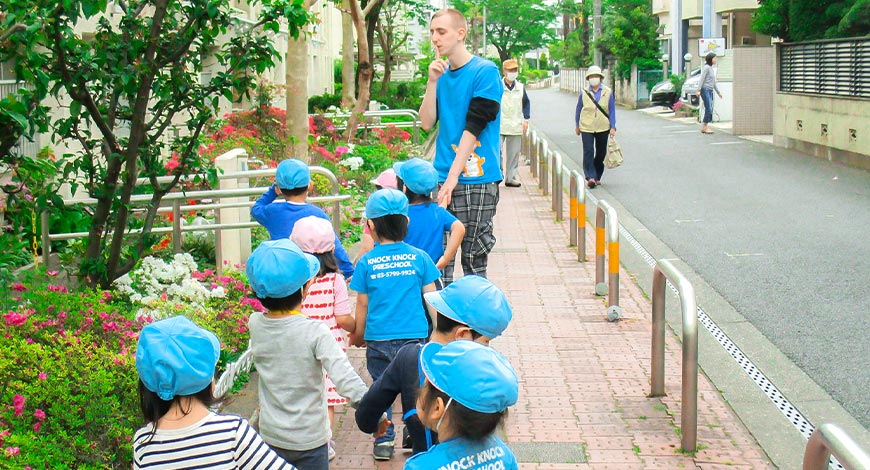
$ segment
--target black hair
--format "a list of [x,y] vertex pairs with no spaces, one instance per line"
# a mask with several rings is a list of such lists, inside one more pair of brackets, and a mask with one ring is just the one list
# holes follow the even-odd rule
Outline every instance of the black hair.
[[391,241],[403,241],[407,235],[408,227],[408,219],[405,215],[399,214],[392,214],[372,219],[370,219],[374,225],[374,231],[379,238]]
[[409,201],[409,204],[425,203],[429,203],[433,202],[430,194],[420,194],[412,191],[405,185],[403,190],[405,194]]
[[705,60],[706,64],[712,66],[713,64],[713,60],[716,56],[716,53],[714,52],[710,52],[705,56]]
[[318,253],[311,254],[318,259],[320,263],[320,270],[317,276],[322,276],[329,273],[334,273],[338,272],[338,262],[334,254],[334,251],[328,251],[330,252]]
[[278,188],[283,196],[288,197],[300,196],[308,192],[309,186],[302,186],[304,187],[292,188],[294,189]]
[[265,308],[271,311],[284,311],[296,309],[301,305],[303,299],[302,288],[287,297],[279,298],[261,297],[257,296],[257,298]]
[[444,315],[440,312],[437,312],[435,330],[443,334],[448,334],[458,327],[469,327],[471,332],[473,341],[483,336],[483,335],[467,325],[454,320]]
[[146,424],[152,424],[152,431],[146,443],[150,443],[157,428],[157,423],[159,419],[165,415],[173,404],[177,403],[182,414],[186,416],[190,412],[190,408],[185,408],[181,401],[184,397],[199,401],[209,408],[210,408],[219,401],[219,397],[213,396],[213,390],[211,382],[201,390],[191,395],[180,396],[176,395],[170,400],[164,400],[157,395],[157,393],[148,389],[140,377],[139,382],[139,397],[140,409]]
[[[495,413],[484,413],[469,409],[454,399],[445,412],[449,413],[452,426],[457,435],[473,441],[481,441],[495,432],[502,424],[507,415],[507,410]],[[450,398],[447,394],[436,388],[429,380],[421,387],[420,396],[420,401],[427,407],[431,406],[437,398],[441,398],[446,405]]]

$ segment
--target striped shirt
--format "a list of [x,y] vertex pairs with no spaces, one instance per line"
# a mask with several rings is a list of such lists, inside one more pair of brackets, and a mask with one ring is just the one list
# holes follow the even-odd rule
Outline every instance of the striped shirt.
[[133,444],[134,469],[172,470],[191,469],[240,469],[244,470],[265,469],[296,470],[293,466],[287,463],[267,445],[245,419],[237,416],[211,413],[207,417],[192,425],[178,429],[157,429],[155,433],[151,424],[139,429],[135,434]]

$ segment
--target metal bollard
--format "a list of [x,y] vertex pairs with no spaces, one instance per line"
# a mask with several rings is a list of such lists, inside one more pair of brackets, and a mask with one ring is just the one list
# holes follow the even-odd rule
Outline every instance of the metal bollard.
[[542,191],[542,195],[546,196],[549,195],[549,181],[550,175],[549,175],[552,153],[549,149],[549,145],[547,141],[543,140],[542,143],[542,149],[541,156],[542,168],[539,177],[539,182]]
[[652,324],[650,397],[664,396],[665,362],[665,291],[666,279],[670,281],[676,288],[680,298],[682,315],[683,334],[682,341],[682,377],[681,446],[684,451],[695,452],[697,442],[697,394],[698,372],[698,342],[697,303],[693,287],[686,277],[675,268],[668,260],[660,259],[654,268],[652,287]]
[[551,206],[555,214],[556,221],[560,221],[563,219],[562,192],[561,184],[562,166],[562,159],[560,154],[554,151],[552,154],[552,191]]
[[529,142],[530,168],[531,175],[536,178],[538,174],[538,136],[536,131],[531,131]]
[[[609,321],[615,321],[621,318],[621,309],[619,305],[619,235],[616,211],[605,200],[599,200],[596,212],[596,280],[595,293],[600,296],[607,293],[608,297],[607,317]],[[608,256],[609,287],[604,281],[605,241],[607,245]]]
[[866,469],[870,468],[870,455],[842,429],[833,424],[825,423],[815,429],[809,439],[806,448],[803,461],[803,470],[827,470],[832,452],[842,466],[849,470]]
[[579,262],[586,262],[586,239],[585,235],[586,219],[586,188],[582,178],[578,171],[571,171],[572,178],[575,182],[577,189],[576,213],[577,215],[577,235],[578,257]]
[[577,246],[577,234],[578,230],[577,223],[578,218],[577,205],[577,186],[578,182],[575,178],[574,172],[569,172],[569,246]]
[[181,200],[173,200],[172,203],[173,225],[172,230],[172,237],[173,253],[177,254],[182,252],[182,242],[181,217]]
[[541,180],[545,178],[546,174],[545,168],[546,162],[546,155],[543,150],[544,150],[544,144],[541,138],[538,142],[538,151],[537,149],[538,157],[537,173],[538,183],[539,189],[543,189],[543,183]]

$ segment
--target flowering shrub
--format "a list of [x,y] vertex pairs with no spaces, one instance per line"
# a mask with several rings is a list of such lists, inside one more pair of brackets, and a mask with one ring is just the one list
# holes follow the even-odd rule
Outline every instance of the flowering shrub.
[[[204,303],[211,298],[223,298],[226,294],[222,285],[216,285],[210,289],[191,275],[197,271],[197,265],[192,256],[186,253],[177,253],[169,264],[161,258],[147,257],[142,259],[138,268],[119,278],[113,284],[118,293],[125,297],[134,305],[148,307],[158,301],[173,303],[186,303],[195,309],[202,308]],[[138,314],[154,319],[165,318],[165,314],[161,315],[159,309],[139,309]]]
[[[132,313],[136,310],[125,295],[99,290],[71,291],[50,276],[33,281],[15,282],[9,291],[0,293],[9,298],[12,306],[0,315],[0,468],[106,468],[129,469],[132,461],[130,440],[134,431],[143,424],[137,394],[138,378],[135,368],[135,349],[140,329],[153,319]],[[235,270],[219,277],[212,271],[200,272],[185,259],[170,262],[173,279],[192,279],[211,292],[222,290],[224,295],[201,298],[201,306],[194,308],[192,302],[159,298],[149,305],[164,316],[186,314],[196,323],[216,333],[222,342],[220,373],[224,363],[235,359],[248,344],[247,319],[251,311],[263,308],[252,295],[243,275]],[[166,278],[152,271],[152,278]]]

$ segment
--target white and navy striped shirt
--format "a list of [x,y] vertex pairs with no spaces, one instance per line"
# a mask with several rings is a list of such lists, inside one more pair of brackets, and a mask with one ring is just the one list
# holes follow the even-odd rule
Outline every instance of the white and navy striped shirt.
[[157,429],[155,433],[151,424],[139,429],[135,434],[133,444],[134,469],[165,470],[193,469],[296,470],[293,466],[287,463],[268,446],[246,420],[238,416],[211,414],[193,425],[177,429]]

